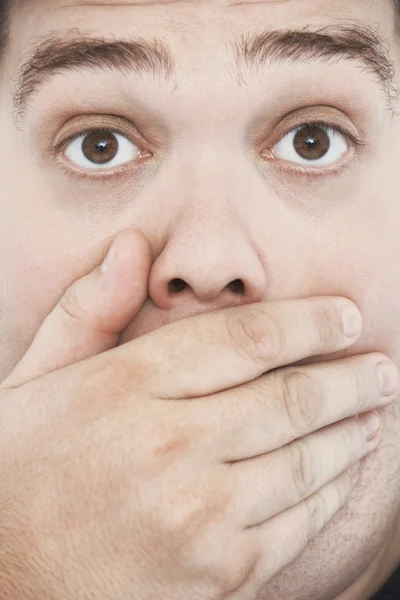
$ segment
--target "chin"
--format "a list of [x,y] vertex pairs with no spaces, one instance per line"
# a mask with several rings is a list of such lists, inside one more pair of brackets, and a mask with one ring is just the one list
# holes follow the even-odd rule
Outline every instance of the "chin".
[[[361,476],[347,503],[332,519],[296,560],[287,566],[262,589],[256,600],[363,600],[371,596],[366,594],[366,587],[371,584],[369,573],[377,559],[391,540],[399,520],[400,494],[400,399],[391,406],[380,410],[383,430],[381,443],[374,452],[362,460]],[[120,338],[120,345],[147,334],[171,322],[191,315],[185,314],[176,314],[158,309],[146,302],[141,311]],[[364,343],[332,355],[311,357],[293,364],[308,364],[334,360],[355,354],[376,351],[375,344]],[[339,598],[349,587],[365,578],[368,583],[356,594],[349,594]]]
[[[338,512],[298,558],[286,567],[265,586],[256,600],[342,600],[337,598],[372,567],[378,556],[391,540],[399,519],[400,497],[400,449],[399,445],[400,427],[399,406],[393,406],[381,410],[383,433],[381,443],[374,452],[362,460],[362,469],[359,481],[346,505]],[[361,594],[345,597],[354,600],[364,600],[369,596]],[[366,578],[366,585],[373,583]]]

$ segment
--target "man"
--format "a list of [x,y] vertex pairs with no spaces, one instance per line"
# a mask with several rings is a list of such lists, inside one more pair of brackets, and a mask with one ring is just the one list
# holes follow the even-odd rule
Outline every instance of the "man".
[[[0,226],[0,329],[1,333],[0,392],[0,597],[4,600],[164,599],[361,600],[374,597],[397,569],[400,553],[400,416],[398,373],[400,362],[400,211],[399,200],[400,121],[397,110],[400,73],[399,7],[388,0],[36,0],[3,0],[0,120],[2,124]],[[391,598],[400,598],[400,586],[392,588]],[[104,267],[99,267],[114,241]]]

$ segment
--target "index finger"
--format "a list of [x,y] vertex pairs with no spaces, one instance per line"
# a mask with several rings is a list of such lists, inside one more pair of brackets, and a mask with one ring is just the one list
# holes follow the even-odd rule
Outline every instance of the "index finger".
[[273,369],[284,366],[315,355],[332,353],[352,346],[360,335],[362,323],[361,315],[355,304],[345,298],[331,297],[316,297],[312,298],[255,303],[194,316],[174,322],[111,351],[119,360],[126,361],[126,367],[134,372],[139,369],[146,391],[160,399],[178,399],[199,397],[234,387],[250,381]]

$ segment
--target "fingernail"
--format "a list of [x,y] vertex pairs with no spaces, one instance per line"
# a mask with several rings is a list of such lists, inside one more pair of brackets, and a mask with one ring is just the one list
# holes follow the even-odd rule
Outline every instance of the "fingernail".
[[369,441],[376,433],[380,427],[380,419],[377,412],[373,411],[359,416],[359,422],[363,430],[366,440]]
[[377,365],[380,384],[382,396],[389,396],[395,394],[399,389],[399,374],[397,370],[392,364],[388,363],[381,363]]
[[362,326],[362,319],[361,315],[359,311],[356,307],[352,305],[347,305],[342,311],[342,320],[344,335],[351,338],[360,333]]
[[116,257],[115,240],[110,248],[108,253],[104,261],[101,266],[101,271],[103,274],[107,272],[108,271],[115,260]]

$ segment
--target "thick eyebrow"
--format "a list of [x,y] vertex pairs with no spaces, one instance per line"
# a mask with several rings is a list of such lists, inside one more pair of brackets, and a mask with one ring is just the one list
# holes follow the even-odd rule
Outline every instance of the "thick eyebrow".
[[64,37],[56,36],[47,37],[37,43],[29,59],[23,63],[17,74],[17,82],[13,98],[14,105],[19,117],[23,114],[31,97],[39,87],[53,76],[63,72],[84,69],[91,69],[116,70],[126,74],[130,72],[135,72],[140,75],[150,74],[156,77],[163,77],[168,80],[174,72],[175,66],[173,58],[167,46],[158,39],[150,40],[141,39],[129,40],[108,40],[101,38],[80,36],[75,38],[68,35]]
[[395,82],[395,64],[389,57],[389,44],[371,27],[367,25],[352,24],[348,26],[338,25],[334,26],[328,25],[315,30],[307,26],[298,29],[278,30],[270,30],[256,35],[252,34],[242,37],[239,41],[234,43],[234,49],[236,54],[239,80],[244,81],[244,71],[253,68],[265,68],[267,63],[282,62],[294,63],[327,62],[333,59],[337,61],[344,59],[357,63],[363,71],[375,75],[385,94],[389,111],[393,111],[393,100],[399,100],[399,90]]
[[[393,111],[392,101],[399,98],[399,91],[395,83],[395,65],[389,57],[389,49],[385,41],[370,26],[353,24],[349,26],[326,26],[314,31],[308,26],[298,29],[276,30],[268,30],[261,33],[244,36],[233,44],[237,62],[239,80],[244,80],[244,71],[253,68],[265,68],[266,64],[276,62],[305,63],[345,59],[355,62],[365,71],[375,75],[385,93],[388,109]],[[13,97],[14,105],[18,115],[22,116],[31,97],[38,88],[42,84],[52,76],[69,70],[86,69],[105,69],[118,70],[124,73],[150,74],[170,79],[176,69],[173,57],[168,47],[161,40],[107,40],[102,38],[79,36],[67,37],[51,36],[37,43],[30,57],[19,69],[16,87]]]

